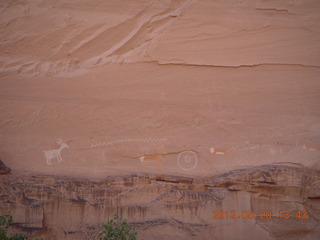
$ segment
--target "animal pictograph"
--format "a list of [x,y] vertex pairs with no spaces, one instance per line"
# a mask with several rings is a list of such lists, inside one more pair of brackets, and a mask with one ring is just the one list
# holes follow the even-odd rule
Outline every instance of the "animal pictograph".
[[224,155],[226,154],[233,149],[233,147],[217,148],[211,147],[210,149],[210,153],[216,155]]
[[305,158],[309,158],[308,157],[310,151],[314,152],[319,151],[320,153],[320,145],[305,145],[303,146]]
[[145,166],[145,164],[150,163],[156,163],[157,165],[158,170],[162,170],[162,165],[161,156],[162,158],[163,154],[157,154],[155,155],[144,155],[139,158],[141,162],[143,165],[144,168]]
[[318,146],[305,145],[302,147],[306,150],[304,151],[309,151],[307,150],[312,151],[320,151],[320,145]]
[[60,164],[63,160],[63,158],[61,156],[61,151],[65,148],[69,148],[69,146],[60,139],[58,139],[57,142],[60,146],[58,149],[49,150],[45,151],[43,151],[47,161],[47,165],[51,165],[52,163],[52,159],[56,158]]

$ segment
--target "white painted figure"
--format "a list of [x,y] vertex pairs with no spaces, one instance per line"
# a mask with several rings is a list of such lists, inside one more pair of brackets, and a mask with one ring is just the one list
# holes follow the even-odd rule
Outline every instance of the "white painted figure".
[[160,142],[168,140],[165,138],[136,138],[134,139],[120,139],[109,141],[105,141],[92,144],[91,144],[90,148],[104,147],[109,145],[122,143],[133,142]]
[[161,157],[164,155],[162,154],[158,154],[156,155],[144,155],[139,158],[144,168],[144,165],[148,162],[153,162],[157,163],[158,169],[158,170],[162,170],[162,166]]
[[219,155],[223,155],[227,153],[234,148],[230,147],[222,148],[215,148],[211,147],[210,149],[210,153],[212,154]]
[[320,146],[316,146],[305,145],[302,147],[306,150],[313,151],[320,151]]
[[69,148],[69,146],[60,139],[58,139],[57,143],[61,146],[57,149],[50,150],[46,151],[43,151],[47,161],[47,164],[50,165],[52,164],[52,162],[51,160],[55,158],[57,159],[59,163],[63,161],[62,157],[61,156],[61,151],[65,148]]
[[180,153],[179,153],[177,161],[178,165],[181,169],[186,171],[190,171],[196,168],[198,163],[198,158],[196,152],[190,151],[184,151]]
[[309,158],[309,156],[308,152],[311,151],[320,151],[320,145],[316,146],[318,145],[305,145],[303,146],[304,152],[304,158],[307,159]]

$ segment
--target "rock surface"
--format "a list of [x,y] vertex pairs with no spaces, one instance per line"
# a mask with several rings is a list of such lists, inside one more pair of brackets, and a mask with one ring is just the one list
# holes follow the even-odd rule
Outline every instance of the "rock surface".
[[[97,225],[118,210],[122,212],[139,230],[145,239],[313,239],[319,236],[320,103],[320,2],[315,0],[76,0],[37,1],[33,0],[1,0],[0,8],[0,157],[12,170],[12,174],[1,176],[1,213],[10,212],[21,229],[52,239],[92,239],[100,234]],[[216,210],[227,211],[230,217],[236,210],[238,219],[212,219]],[[271,211],[275,216],[270,219],[259,218],[260,210],[268,217]],[[252,219],[249,211],[257,215]]]
[[320,110],[319,106],[320,44],[320,5],[318,0],[299,1],[285,0],[280,2],[271,0],[218,1],[200,0],[148,0],[66,1],[18,1],[4,0],[0,5],[1,16],[0,49],[0,156],[12,169],[44,174],[63,174],[71,176],[99,177],[145,171],[188,176],[198,176],[218,174],[237,168],[284,162],[290,162],[313,168],[320,169]]
[[7,174],[11,172],[11,169],[9,168],[0,160],[0,175],[2,175]]
[[[101,232],[100,224],[117,212],[122,214],[137,229],[140,238],[149,239],[219,239],[223,240],[236,239],[304,239],[316,240],[320,233],[320,172],[296,167],[267,165],[259,167],[235,170],[221,175],[205,178],[193,178],[165,175],[137,174],[133,175],[108,177],[102,180],[79,179],[60,176],[44,176],[12,175],[2,176],[0,185],[1,201],[1,213],[11,213],[15,218],[17,229],[25,231],[34,236],[50,239],[68,240],[77,239],[95,239]],[[225,211],[223,215],[214,211]],[[272,212],[272,217],[268,218],[268,212]]]

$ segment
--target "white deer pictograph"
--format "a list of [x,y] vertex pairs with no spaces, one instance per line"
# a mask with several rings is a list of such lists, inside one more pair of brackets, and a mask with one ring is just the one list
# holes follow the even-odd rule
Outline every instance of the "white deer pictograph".
[[51,165],[52,163],[51,159],[57,158],[57,159],[59,163],[63,161],[62,157],[61,156],[61,151],[65,148],[69,148],[69,146],[60,139],[58,139],[57,143],[61,146],[57,149],[50,150],[46,151],[43,151],[47,161],[47,165]]

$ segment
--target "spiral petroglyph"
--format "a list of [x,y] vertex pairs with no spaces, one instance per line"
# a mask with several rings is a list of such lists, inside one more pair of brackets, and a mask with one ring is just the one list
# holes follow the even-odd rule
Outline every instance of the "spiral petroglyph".
[[192,151],[184,151],[180,153],[179,154],[177,160],[178,165],[180,168],[181,169],[186,171],[190,171],[196,168],[198,163],[198,158],[196,153]]

